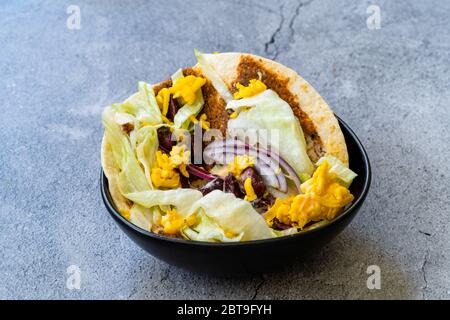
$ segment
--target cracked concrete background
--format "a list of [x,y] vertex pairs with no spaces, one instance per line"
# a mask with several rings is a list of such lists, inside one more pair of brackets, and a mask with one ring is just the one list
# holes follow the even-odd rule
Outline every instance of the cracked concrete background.
[[[325,298],[450,299],[450,232],[449,228],[450,130],[450,3],[443,1],[280,1],[172,1],[164,2],[128,1],[71,1],[3,1],[0,5],[0,69],[1,116],[0,121],[0,298],[181,298],[247,298],[266,299]],[[334,109],[357,133],[366,147],[373,166],[373,184],[364,207],[349,228],[315,258],[276,273],[240,279],[224,279],[189,273],[158,261],[141,250],[120,231],[104,209],[99,192],[99,150],[102,133],[100,114],[105,105],[122,100],[136,90],[137,81],[158,82],[180,67],[194,64],[193,48],[209,51],[243,51],[274,58],[298,71],[318,90]],[[381,29],[371,31],[366,27],[367,9],[373,3],[381,9]],[[81,30],[68,30],[66,8],[72,4],[81,7]],[[372,264],[381,268],[381,290],[368,290],[366,269]],[[74,264],[81,269],[81,290],[68,290],[66,268]]]

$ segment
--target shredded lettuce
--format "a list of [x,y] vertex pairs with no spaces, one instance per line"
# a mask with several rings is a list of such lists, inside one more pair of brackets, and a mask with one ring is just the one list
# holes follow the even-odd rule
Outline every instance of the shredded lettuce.
[[146,176],[136,157],[133,147],[129,139],[122,131],[119,125],[115,121],[113,108],[106,108],[102,115],[102,119],[105,130],[105,135],[111,146],[114,159],[120,170],[118,177],[118,185],[121,192],[123,194],[142,191],[150,189]]
[[[272,229],[268,227],[262,216],[255,211],[249,202],[237,198],[232,194],[216,190],[204,196],[197,190],[191,189],[175,189],[171,190],[150,190],[141,192],[129,193],[124,195],[135,203],[145,208],[153,208],[156,206],[170,205],[175,207],[178,213],[185,218],[193,214],[197,214],[199,222],[190,228],[186,227],[182,230],[182,235],[187,238],[200,241],[223,241],[221,242],[248,240],[255,240],[274,237]],[[226,236],[226,232],[229,232],[235,236]]]
[[163,212],[160,208],[159,206],[155,206],[149,209],[153,210],[152,211],[152,221],[153,225],[160,226],[161,219],[163,214]]
[[[237,118],[228,120],[228,130],[232,136],[236,136],[241,139],[245,139],[249,131],[257,132],[258,142],[264,145],[268,145],[283,157],[293,168],[300,177],[313,174],[314,166],[307,154],[306,148],[306,144],[302,129],[299,122],[288,103],[283,100],[273,91],[269,89],[253,97],[230,101],[227,105],[225,109],[232,109],[239,112]],[[244,107],[251,107],[250,109],[243,111]]]
[[181,68],[179,69],[171,76],[172,84],[176,84],[174,83],[179,79],[184,77],[182,69]]
[[[154,155],[158,147],[158,140],[155,125],[158,126],[162,123],[161,113],[157,104],[152,87],[144,82],[139,82],[139,91],[127,101],[123,103],[113,105],[105,109],[102,115],[102,121],[105,128],[105,134],[112,148],[113,156],[116,163],[120,170],[118,178],[118,185],[121,192],[124,195],[128,193],[144,191],[152,188],[150,176],[150,172],[151,166],[154,160]],[[121,129],[121,125],[132,123],[132,130],[128,136]],[[144,168],[142,170],[141,163]]]
[[132,201],[144,207],[149,208],[156,206],[166,205],[170,205],[174,206],[177,210],[183,217],[187,217],[195,202],[203,197],[200,191],[193,189],[179,189],[163,190],[150,190],[139,192],[135,192],[126,194],[125,196]]
[[152,189],[149,171],[154,160],[156,148],[158,147],[156,128],[151,126],[142,127],[136,133],[136,147],[133,146],[129,138],[115,121],[115,111],[111,108],[106,108],[102,116],[106,136],[111,145],[114,158],[120,170],[118,177],[119,189],[123,195],[134,203],[130,215],[130,221],[147,231],[159,223],[161,215],[159,208],[173,206],[185,218],[194,213],[200,214],[200,221],[196,226],[182,231],[185,237],[201,241],[227,241],[254,240],[274,237],[273,233],[264,220],[253,208],[249,202],[237,198],[232,194],[216,190],[203,197],[200,191],[193,189],[182,189],[162,190]]
[[158,149],[159,143],[157,133],[157,128],[150,126],[145,126],[137,131],[136,140],[136,150],[137,158],[144,168],[145,175],[149,184],[151,188],[153,188],[151,180],[151,169],[156,157],[155,156],[156,152]]
[[196,100],[193,105],[190,105],[186,104],[182,107],[179,109],[174,118],[174,127],[178,129],[188,129],[191,122],[189,118],[191,117],[189,116],[197,116],[198,114],[201,110],[203,106],[204,102],[203,96],[201,90],[198,90]]
[[121,113],[120,111],[115,113],[115,120],[117,124],[122,125],[129,123],[130,123],[134,124],[135,120],[134,116],[128,113],[122,112]]
[[110,107],[116,112],[116,121],[118,124],[133,123],[135,127],[139,127],[141,123],[156,125],[162,123],[161,113],[157,104],[152,87],[144,82],[139,82],[138,89],[140,90],[126,102],[118,104],[114,104]]
[[224,81],[220,77],[217,72],[214,68],[208,61],[208,55],[201,53],[199,50],[195,49],[194,52],[197,60],[201,68],[202,72],[208,80],[210,80],[213,86],[219,94],[227,103],[233,99],[233,97]]
[[354,178],[358,175],[346,166],[338,159],[332,156],[328,155],[323,157],[322,157],[317,161],[316,165],[319,166],[323,161],[327,161],[328,163],[331,167],[329,171],[335,173],[340,182],[346,187],[348,188],[351,184]]
[[162,123],[162,117],[161,112],[157,103],[153,89],[150,85],[142,81],[138,83],[139,92],[138,92],[142,98],[143,104],[146,109],[148,109],[148,111],[150,115],[149,123],[153,123],[158,124]]
[[134,203],[132,207],[130,210],[130,222],[143,229],[148,231],[152,231],[151,230],[153,223],[153,213],[151,209],[145,208],[139,205],[135,204]]
[[248,201],[237,198],[232,194],[217,190],[215,190],[196,201],[193,205],[190,212],[191,214],[202,210],[212,220],[223,229],[237,235],[242,234],[241,241],[262,239],[274,237],[271,230],[266,223],[263,217],[257,212],[254,209]]
[[197,216],[198,223],[191,227],[186,227],[181,230],[182,236],[188,239],[193,240],[199,241],[220,242],[234,242],[242,240],[243,232],[233,237],[230,237],[226,235],[224,230],[216,223],[203,212],[200,212]]

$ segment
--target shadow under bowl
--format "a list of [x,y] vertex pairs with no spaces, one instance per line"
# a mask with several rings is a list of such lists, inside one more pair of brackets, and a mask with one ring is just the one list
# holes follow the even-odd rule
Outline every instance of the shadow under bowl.
[[358,138],[345,122],[338,118],[339,123],[345,138],[350,160],[349,167],[358,174],[349,189],[354,196],[354,201],[342,214],[330,222],[315,229],[292,235],[277,238],[233,243],[212,243],[170,238],[141,229],[125,219],[116,209],[110,194],[107,179],[102,170],[100,183],[102,197],[107,210],[118,225],[133,241],[150,254],[172,265],[196,272],[209,273],[225,276],[230,275],[255,274],[272,271],[288,265],[295,260],[301,260],[319,251],[328,243],[347,227],[360,209],[365,199],[369,189],[371,180],[371,169],[367,154]]

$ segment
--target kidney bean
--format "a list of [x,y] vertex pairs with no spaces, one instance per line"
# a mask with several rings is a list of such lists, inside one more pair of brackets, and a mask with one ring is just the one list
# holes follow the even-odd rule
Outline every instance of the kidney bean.
[[229,193],[233,193],[236,197],[241,198],[242,198],[246,195],[242,191],[242,187],[243,189],[242,183],[235,178],[232,173],[228,173],[224,180],[224,191]]
[[[252,186],[257,197],[262,197],[264,194],[266,190],[266,186],[262,178],[258,172],[252,167],[247,167],[241,174],[240,178],[243,183],[247,178],[251,178],[252,182]],[[245,190],[242,185],[242,192],[244,192],[245,194]]]
[[251,204],[255,210],[261,214],[265,213],[273,204],[275,201],[275,199],[272,194],[268,193],[267,193],[262,197],[258,198],[252,201],[251,200]]
[[215,178],[217,179],[212,180],[200,188],[199,189],[200,192],[204,195],[205,195],[213,191],[214,190],[223,190],[224,188],[224,180],[220,178]]
[[179,108],[179,106],[177,100],[172,98],[172,96],[170,96],[169,104],[167,114],[167,118],[173,121],[176,114]]
[[169,128],[167,127],[161,127],[157,129],[157,132],[159,144],[161,148],[162,149],[166,151],[170,151],[175,143],[175,141],[172,141],[172,134]]

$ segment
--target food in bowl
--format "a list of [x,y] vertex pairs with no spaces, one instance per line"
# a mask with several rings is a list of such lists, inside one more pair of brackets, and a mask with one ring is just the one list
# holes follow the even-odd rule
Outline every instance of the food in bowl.
[[115,206],[122,216],[142,229],[170,237],[182,238],[195,241],[226,242],[257,240],[283,236],[309,230],[333,220],[354,200],[348,188],[357,174],[348,168],[349,158],[344,138],[336,118],[327,104],[311,85],[294,71],[274,61],[250,54],[236,53],[204,54],[195,50],[198,63],[193,68],[179,69],[169,79],[154,85],[139,81],[138,92],[123,102],[106,107],[102,115],[105,131],[102,143],[102,168],[108,180],[109,190]]

